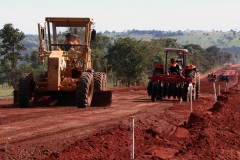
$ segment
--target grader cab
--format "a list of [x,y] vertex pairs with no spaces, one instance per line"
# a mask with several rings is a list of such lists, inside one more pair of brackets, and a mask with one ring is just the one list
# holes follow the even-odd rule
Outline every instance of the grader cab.
[[[20,79],[17,94],[18,105],[21,107],[29,107],[33,104],[40,104],[43,100],[48,103],[43,105],[50,105],[54,103],[66,103],[63,105],[75,105],[79,108],[84,108],[90,106],[91,104],[98,105],[108,105],[111,103],[112,93],[107,90],[107,76],[105,72],[94,72],[93,65],[93,61],[90,47],[90,43],[95,40],[96,32],[92,27],[94,22],[93,18],[69,18],[45,17],[45,26],[38,25],[39,47],[39,56],[42,66],[42,70],[39,76],[39,80],[35,81],[34,78],[33,73],[23,73]],[[69,35],[75,35],[77,43],[66,43],[65,39]],[[71,37],[68,37],[70,41]]]
[[[192,95],[193,100],[199,98],[200,88],[200,76],[198,71],[194,65],[190,64],[187,65],[186,58],[187,55],[191,54],[187,49],[169,48],[163,48],[166,53],[165,61],[165,65],[158,63],[156,64],[154,69],[153,71],[153,75],[148,78],[150,80],[148,84],[147,91],[148,95],[151,97],[151,101],[161,100],[165,97],[176,99],[177,97],[178,99],[182,98],[183,101],[187,101],[188,97],[188,87],[191,82],[193,86]],[[169,71],[169,67],[168,63],[170,60],[169,55],[172,56],[176,57],[176,63],[178,63],[179,67],[179,71],[176,73],[170,73]]]

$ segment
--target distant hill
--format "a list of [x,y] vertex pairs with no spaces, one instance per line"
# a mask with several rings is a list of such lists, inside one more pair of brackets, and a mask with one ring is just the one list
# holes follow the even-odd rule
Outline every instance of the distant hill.
[[131,30],[133,31],[127,30],[129,31],[119,32],[111,32],[105,31],[104,33],[100,33],[104,35],[115,38],[122,37],[131,37],[137,40],[140,40],[149,41],[154,38],[159,38],[163,37],[177,39],[178,43],[183,45],[190,44],[197,44],[201,46],[202,48],[206,48],[211,46],[214,45],[220,48],[222,52],[228,52],[234,54],[240,54],[240,32],[238,32],[231,30],[227,32],[217,31],[210,31],[212,32],[197,30],[198,31],[193,30],[189,31],[181,31],[179,30],[174,32],[172,31],[160,31],[152,30],[148,31],[142,30],[144,31],[138,30]]

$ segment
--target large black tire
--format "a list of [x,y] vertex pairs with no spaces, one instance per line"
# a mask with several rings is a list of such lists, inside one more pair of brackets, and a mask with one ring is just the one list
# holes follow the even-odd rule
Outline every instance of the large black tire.
[[77,86],[76,97],[77,97],[76,99],[77,107],[80,108],[85,108],[90,106],[92,100],[94,85],[93,73],[89,72],[83,72],[80,78]]
[[23,73],[21,76],[20,81],[19,79],[18,90],[18,104],[20,108],[27,108],[31,106],[34,98],[34,91],[35,83],[33,78],[33,74],[31,73]]
[[195,78],[196,72],[195,70],[189,70],[191,71],[187,71],[186,74],[186,78]]
[[95,72],[93,73],[94,83],[94,91],[106,91],[107,89],[106,84],[107,86],[106,82],[107,84],[106,78],[106,74],[102,72]]
[[200,91],[200,75],[199,72],[196,76],[196,84],[195,88],[196,92],[196,99],[199,99]]
[[157,84],[153,84],[152,88],[151,101],[154,102],[156,101],[157,93]]
[[149,81],[148,84],[147,88],[147,92],[148,96],[151,96],[152,92],[152,85],[153,85],[151,81]]
[[183,101],[187,101],[188,95],[187,97],[188,92],[188,88],[189,84],[187,83],[185,83],[183,87],[182,95],[182,99]]
[[103,72],[102,71],[103,78],[102,83],[102,87],[103,91],[107,91],[107,74]]

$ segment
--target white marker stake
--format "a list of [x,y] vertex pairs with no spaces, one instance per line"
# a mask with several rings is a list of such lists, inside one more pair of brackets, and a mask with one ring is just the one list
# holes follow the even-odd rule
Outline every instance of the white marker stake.
[[218,94],[220,97],[220,84],[219,86]]
[[134,160],[134,117],[130,117],[130,124],[131,138],[130,137],[131,143],[131,148],[130,159],[133,160]]
[[190,111],[192,114],[192,87],[193,87],[192,83],[189,83],[190,97]]
[[10,142],[10,138],[8,138],[6,144],[5,148],[5,152],[7,152],[8,146]]
[[215,82],[213,82],[214,94],[214,98],[215,102],[217,102],[216,91]]

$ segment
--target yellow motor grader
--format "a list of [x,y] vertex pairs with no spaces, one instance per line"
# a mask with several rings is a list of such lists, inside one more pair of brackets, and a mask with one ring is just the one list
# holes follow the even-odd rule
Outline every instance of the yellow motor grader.
[[[111,91],[107,91],[107,76],[105,72],[94,72],[93,65],[93,61],[90,46],[90,42],[94,41],[97,32],[92,27],[95,21],[91,18],[75,18],[53,17],[46,17],[44,26],[38,25],[39,47],[39,57],[42,65],[42,69],[39,80],[35,81],[32,73],[23,73],[19,81],[17,96],[17,102],[20,108],[29,107],[34,104],[40,105],[42,101],[45,101],[44,105],[53,105],[53,103],[60,103],[57,105],[75,105],[79,108],[84,108],[90,106],[91,104],[95,106],[102,105],[107,105],[111,104],[112,95]],[[65,38],[66,35],[75,35],[77,43],[66,43]]]

